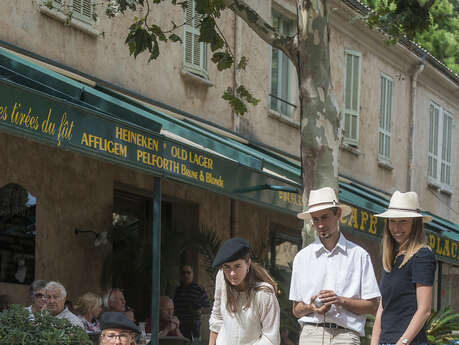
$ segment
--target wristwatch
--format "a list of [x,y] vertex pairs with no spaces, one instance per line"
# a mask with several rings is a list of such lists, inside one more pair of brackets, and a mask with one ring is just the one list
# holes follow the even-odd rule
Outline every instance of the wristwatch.
[[410,341],[406,338],[402,338],[401,341],[402,344],[407,345],[409,342]]

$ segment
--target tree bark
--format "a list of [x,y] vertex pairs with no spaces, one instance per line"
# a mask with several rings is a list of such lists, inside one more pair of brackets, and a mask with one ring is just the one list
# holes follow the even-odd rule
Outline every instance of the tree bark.
[[[307,198],[311,190],[328,186],[338,190],[338,160],[340,135],[339,134],[339,112],[331,81],[329,42],[330,36],[326,0],[298,0],[298,48],[297,69],[298,75],[301,121],[301,147],[302,175],[304,188],[303,193],[304,208],[307,208]],[[315,236],[314,231],[310,224],[305,224],[303,231],[303,246],[311,242]]]

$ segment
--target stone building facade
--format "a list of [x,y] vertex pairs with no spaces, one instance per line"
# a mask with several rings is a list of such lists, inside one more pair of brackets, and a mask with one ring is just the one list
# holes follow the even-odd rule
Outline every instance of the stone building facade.
[[[149,310],[141,305],[151,298],[151,273],[140,274],[153,268],[143,264],[144,259],[155,255],[150,231],[153,221],[154,178],[161,178],[161,292],[170,294],[177,282],[180,263],[192,262],[198,269],[197,278],[211,292],[211,281],[196,250],[182,248],[202,229],[215,231],[223,240],[232,236],[243,236],[265,248],[272,263],[286,268],[301,244],[301,223],[294,214],[302,208],[302,200],[294,191],[300,184],[300,120],[295,71],[283,55],[266,44],[239,18],[227,10],[222,16],[222,30],[236,56],[248,56],[248,71],[228,70],[219,73],[210,60],[210,52],[194,38],[192,21],[177,32],[185,44],[162,43],[160,58],[148,64],[148,56],[132,57],[123,42],[135,14],[131,13],[108,19],[101,5],[91,6],[91,0],[80,1],[84,8],[69,21],[70,1],[57,1],[51,10],[44,2],[37,1],[3,1],[0,5],[0,42],[4,61],[11,62],[1,75],[11,82],[9,69],[15,69],[17,59],[27,68],[20,71],[23,85],[31,86],[25,77],[42,73],[47,78],[33,82],[80,89],[80,96],[89,92],[87,97],[51,95],[64,98],[74,106],[111,116],[108,109],[125,109],[162,124],[160,135],[181,144],[227,162],[239,159],[240,166],[284,186],[279,190],[226,190],[219,193],[215,186],[186,182],[188,177],[167,175],[164,171],[141,169],[120,159],[99,159],[95,151],[61,147],[54,141],[41,141],[16,128],[0,127],[0,187],[17,184],[27,191],[35,212],[33,262],[27,264],[35,279],[59,280],[67,287],[72,300],[87,291],[102,293],[107,286],[124,284],[130,304],[145,318]],[[352,19],[366,11],[357,0],[333,0],[331,4],[331,63],[333,83],[342,118],[343,138],[339,163],[341,199],[354,207],[354,219],[341,220],[344,233],[370,252],[376,272],[380,274],[380,246],[381,228],[372,215],[385,207],[394,190],[417,191],[423,208],[435,215],[437,219],[429,229],[429,242],[440,261],[434,306],[459,305],[452,288],[459,280],[459,176],[456,167],[459,160],[457,119],[459,112],[459,78],[411,41],[386,46],[383,34],[368,29],[361,21]],[[258,0],[251,3],[263,18],[286,33],[293,33],[296,9],[294,0]],[[0,280],[0,290],[12,296],[14,302],[27,303],[27,284],[12,277],[19,272],[19,257],[5,244],[3,266],[9,265],[8,279]],[[262,100],[243,117],[236,116],[221,97],[226,87],[243,84]],[[187,21],[187,14],[179,7],[163,4],[152,16],[166,26]],[[134,220],[136,246],[124,238],[115,240],[114,225],[127,229]],[[109,233],[110,242],[95,247],[91,234],[75,233],[75,229]],[[138,270],[130,270],[120,253],[126,256],[136,253],[132,263]],[[274,195],[279,204],[271,207],[265,202]],[[132,291],[127,281],[136,283],[142,287]],[[260,184],[248,182],[246,188],[259,188]],[[125,115],[123,122],[133,120]],[[184,39],[188,32],[192,41]]]

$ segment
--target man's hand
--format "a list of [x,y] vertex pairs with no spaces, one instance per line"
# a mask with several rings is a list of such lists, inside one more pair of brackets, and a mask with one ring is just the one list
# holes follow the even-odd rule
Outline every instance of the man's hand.
[[332,304],[338,305],[342,305],[342,298],[335,293],[334,291],[330,290],[321,290],[318,295],[320,299],[324,304],[324,305],[328,305],[330,308]]
[[329,290],[321,290],[318,296],[324,304],[330,307],[332,305],[339,306],[349,311],[358,315],[372,314],[374,315],[377,309],[378,303],[378,298],[373,298],[368,300],[357,298],[349,298],[336,295],[335,291]]
[[[317,295],[313,295],[310,300],[310,304],[309,304],[312,311],[312,312],[320,314],[324,314],[330,310],[331,306],[331,304],[329,303],[325,303],[325,301],[319,296],[321,296],[320,293]],[[314,303],[314,301],[318,296],[323,303],[324,303],[324,305],[320,307],[316,307]]]

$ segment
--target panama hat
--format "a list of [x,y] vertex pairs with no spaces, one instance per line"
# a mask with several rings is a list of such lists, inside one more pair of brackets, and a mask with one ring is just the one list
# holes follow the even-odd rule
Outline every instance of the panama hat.
[[310,213],[330,208],[337,207],[342,210],[342,216],[346,216],[350,214],[352,210],[350,206],[341,204],[339,204],[334,190],[330,187],[326,187],[316,190],[311,190],[309,197],[307,210],[296,215],[299,219],[310,220]]
[[391,197],[388,209],[384,212],[380,214],[376,214],[377,217],[388,218],[407,218],[422,217],[425,222],[429,222],[432,220],[432,216],[422,215],[420,208],[417,193],[413,192],[409,192],[403,193],[399,191],[395,191]]

